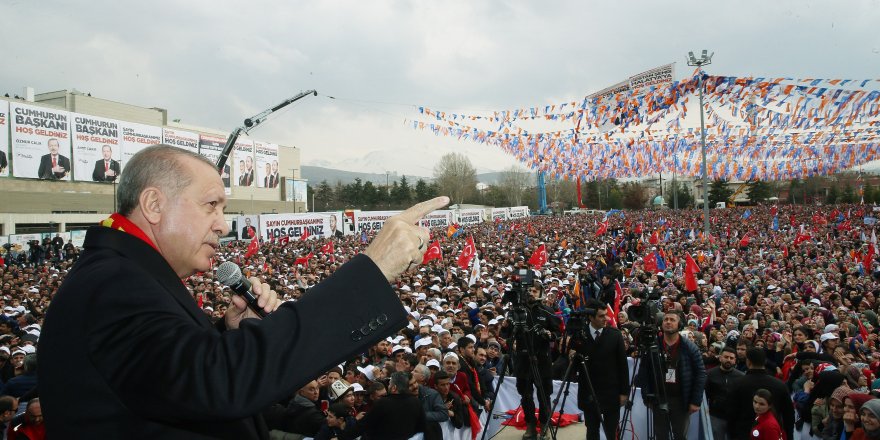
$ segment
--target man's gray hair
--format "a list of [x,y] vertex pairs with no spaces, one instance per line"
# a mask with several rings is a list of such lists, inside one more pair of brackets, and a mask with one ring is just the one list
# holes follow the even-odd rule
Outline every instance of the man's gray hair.
[[148,187],[158,187],[169,197],[174,197],[183,189],[191,184],[193,176],[188,174],[181,160],[182,157],[189,157],[214,167],[213,163],[203,156],[166,144],[158,144],[147,147],[135,154],[128,162],[120,178],[118,188],[118,212],[126,217],[131,214],[138,205],[141,193]]
[[411,377],[410,373],[404,371],[400,371],[394,373],[391,375],[389,385],[395,387],[396,393],[401,394],[407,393],[409,388],[409,384]]
[[430,370],[426,365],[422,364],[417,364],[413,369],[413,371],[419,373],[426,381],[431,375]]

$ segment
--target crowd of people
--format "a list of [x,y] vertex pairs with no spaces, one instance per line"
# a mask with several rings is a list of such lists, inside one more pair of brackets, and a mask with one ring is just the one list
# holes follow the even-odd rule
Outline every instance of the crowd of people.
[[[605,215],[541,216],[462,227],[452,236],[445,230],[434,230],[431,242],[438,242],[442,255],[423,264],[414,264],[392,284],[409,314],[409,326],[316,378],[295,393],[262,413],[275,438],[407,438],[420,431],[428,438],[474,438],[494,399],[493,378],[505,371],[504,354],[511,352],[509,304],[504,294],[519,288],[519,269],[532,269],[534,298],[555,315],[560,329],[549,337],[549,359],[555,379],[562,379],[575,335],[564,328],[591,301],[600,301],[619,330],[627,357],[640,358],[647,338],[655,338],[668,363],[663,368],[665,395],[682,410],[669,410],[672,437],[679,438],[688,427],[679,421],[697,409],[705,391],[715,438],[848,438],[880,438],[880,348],[877,343],[880,279],[871,205],[799,206],[780,205],[711,210],[712,235],[703,236],[701,210],[618,211]],[[2,277],[0,329],[0,420],[8,438],[40,438],[42,420],[37,393],[36,354],[44,312],[79,254],[67,244],[50,244],[31,249],[6,248]],[[295,301],[368,246],[359,235],[261,244],[258,254],[245,258],[248,241],[233,242],[220,249],[216,262],[235,261],[249,275],[267,282],[283,300]],[[208,271],[184,280],[195,302],[214,320],[223,319],[231,293]],[[461,252],[471,237],[476,246],[477,273],[474,262],[459,267]],[[635,385],[648,389],[659,385],[645,383],[647,375],[637,375]],[[536,266],[533,257],[542,245],[548,256]],[[327,326],[334,326],[333,310],[326,310]],[[630,320],[632,307],[640,311]]]

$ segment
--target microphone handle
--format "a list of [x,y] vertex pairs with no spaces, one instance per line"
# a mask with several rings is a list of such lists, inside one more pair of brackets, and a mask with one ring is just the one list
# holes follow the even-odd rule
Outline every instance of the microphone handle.
[[252,285],[243,275],[239,282],[230,286],[231,290],[243,298],[250,309],[262,318],[268,315],[265,310],[259,307],[256,296],[251,292]]

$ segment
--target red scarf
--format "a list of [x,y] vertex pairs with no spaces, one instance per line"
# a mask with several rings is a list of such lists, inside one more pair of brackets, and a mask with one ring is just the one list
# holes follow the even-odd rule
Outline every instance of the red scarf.
[[159,250],[153,242],[143,231],[143,230],[136,225],[127,218],[118,213],[114,213],[107,219],[103,220],[100,224],[103,226],[122,231],[134,236],[140,239],[151,246],[158,252]]

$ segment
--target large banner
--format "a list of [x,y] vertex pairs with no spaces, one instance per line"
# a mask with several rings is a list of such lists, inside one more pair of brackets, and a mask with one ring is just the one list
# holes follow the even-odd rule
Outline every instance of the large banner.
[[315,213],[318,214],[326,215],[330,217],[329,232],[332,236],[339,237],[346,235],[353,235],[350,233],[345,233],[347,232],[344,227],[343,212],[341,211],[330,211],[332,212],[327,212]]
[[74,165],[74,180],[80,181],[111,182],[117,181],[121,171],[122,150],[121,145],[121,121],[74,113],[69,114],[73,120],[72,131],[72,137]]
[[259,216],[260,230],[261,238],[265,240],[270,241],[284,237],[290,237],[290,239],[299,239],[307,232],[307,238],[324,237],[330,237],[330,215],[315,213],[296,214],[286,213],[284,214],[265,214]]
[[254,173],[254,145],[253,141],[240,139],[234,144],[232,158],[233,178],[236,186],[254,186],[256,179]]
[[607,97],[641,87],[650,86],[659,86],[670,85],[674,79],[674,63],[657,67],[641,73],[634,75],[623,81],[594,93],[587,96],[588,99],[595,98],[600,100]]
[[87,230],[76,230],[74,231],[70,231],[71,241],[76,248],[82,248],[83,246]]
[[470,209],[466,210],[460,210],[458,217],[458,223],[461,225],[472,225],[482,223],[483,221],[484,210],[480,209]]
[[493,208],[492,211],[492,220],[495,221],[501,220],[502,221],[508,220],[508,208]]
[[[199,154],[205,157],[216,164],[222,152],[224,146],[226,142],[226,138],[215,135],[200,134],[199,149]],[[231,167],[228,160],[223,169],[220,173],[224,188],[227,195],[231,194]]]
[[287,182],[285,186],[286,188],[285,201],[291,201],[295,203],[305,202],[305,211],[309,210],[308,209],[307,187],[308,181],[304,180],[295,180],[290,178],[286,178]]
[[12,151],[15,177],[36,178],[51,180],[70,180],[71,164],[71,146],[69,132],[69,120],[70,114],[66,111],[44,108],[13,102],[10,106],[12,138]]
[[263,188],[277,188],[280,183],[279,166],[278,157],[279,153],[277,144],[254,141],[256,169],[256,186]]
[[129,159],[137,153],[148,146],[162,143],[162,128],[138,123],[121,121],[122,133],[122,162],[121,166],[123,171]]
[[0,101],[0,177],[4,177],[9,175],[9,144],[8,140],[9,126],[9,106],[7,101]]
[[439,211],[434,211],[428,214],[419,221],[419,226],[430,228],[446,228],[452,224],[452,211],[448,210],[437,210]]
[[254,236],[259,235],[259,218],[255,214],[250,216],[236,216],[236,228],[237,238],[240,240],[250,241]]
[[356,232],[359,234],[365,232],[374,232],[379,230],[383,227],[384,223],[388,218],[402,212],[400,211],[361,211],[359,212],[355,212],[355,218]]
[[509,219],[513,220],[516,219],[520,219],[529,217],[529,208],[526,206],[522,206],[518,207],[513,207],[509,208]]
[[163,143],[187,150],[194,153],[198,154],[199,150],[199,136],[197,133],[165,127],[163,127]]

